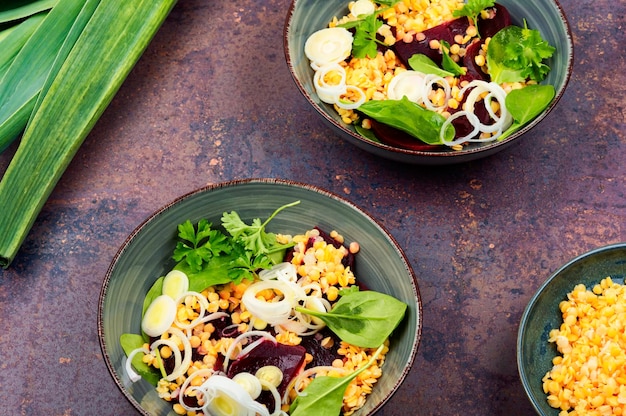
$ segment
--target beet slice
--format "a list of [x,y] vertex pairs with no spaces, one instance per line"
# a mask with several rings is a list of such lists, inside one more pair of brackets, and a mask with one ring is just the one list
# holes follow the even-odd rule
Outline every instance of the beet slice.
[[463,66],[467,67],[467,72],[460,77],[461,82],[465,81],[470,82],[474,80],[479,80],[490,81],[490,76],[483,71],[480,66],[475,63],[475,58],[479,53],[483,44],[484,44],[484,40],[480,39],[480,40],[477,39],[466,48],[466,52],[463,58]]
[[[283,379],[281,383],[277,388],[278,392],[282,396],[291,380],[303,369],[306,351],[303,346],[292,346],[274,342],[269,340],[264,340],[258,345],[243,356],[240,357],[230,364],[226,375],[231,378],[237,374],[243,372],[247,372],[254,374],[262,367],[271,365],[280,368],[283,373]],[[270,409],[274,409],[274,401],[271,393],[264,391],[257,400],[261,403],[266,405]]]
[[496,3],[489,13],[489,18],[485,19],[479,16],[478,23],[478,30],[482,38],[492,37],[499,31],[505,27],[511,25],[511,19],[509,11],[505,6]]
[[421,32],[426,37],[422,40],[415,39],[411,42],[398,41],[393,48],[396,54],[404,64],[408,66],[408,59],[415,54],[423,54],[427,56],[440,66],[443,58],[439,50],[433,50],[429,45],[431,40],[444,40],[450,44],[454,43],[454,37],[458,34],[465,35],[466,31],[469,26],[469,21],[467,17],[460,17]]

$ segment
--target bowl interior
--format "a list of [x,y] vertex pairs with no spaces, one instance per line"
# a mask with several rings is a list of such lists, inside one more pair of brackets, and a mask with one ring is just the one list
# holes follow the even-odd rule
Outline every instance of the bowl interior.
[[108,367],[115,381],[128,400],[142,413],[148,415],[174,415],[170,405],[158,397],[153,387],[143,380],[132,384],[124,372],[125,355],[119,343],[119,336],[124,333],[140,333],[141,305],[146,292],[155,280],[173,267],[171,255],[174,248],[178,224],[189,219],[194,223],[203,217],[218,225],[223,212],[237,211],[242,219],[267,218],[278,206],[298,200],[302,203],[279,213],[268,226],[269,231],[292,234],[300,233],[315,226],[330,231],[335,228],[349,241],[358,241],[361,247],[354,275],[372,289],[390,294],[408,304],[407,314],[397,331],[393,334],[392,345],[383,368],[384,373],[363,409],[359,410],[358,415],[371,414],[388,400],[405,378],[413,363],[421,334],[421,302],[415,276],[404,254],[393,238],[373,219],[351,203],[331,193],[306,185],[272,179],[260,179],[232,182],[206,187],[184,196],[153,214],[130,235],[115,257],[105,277],[100,297],[98,323],[100,343]]
[[498,0],[510,11],[514,24],[522,26],[525,18],[529,28],[538,29],[547,41],[556,48],[556,52],[547,63],[552,69],[544,83],[555,85],[556,93],[555,98],[547,109],[524,128],[501,141],[483,144],[473,144],[461,151],[421,151],[401,149],[364,139],[355,131],[353,126],[344,123],[331,105],[321,102],[316,93],[313,83],[313,71],[304,52],[304,45],[309,36],[316,31],[325,27],[334,16],[340,17],[348,13],[347,5],[349,1],[305,0],[293,0],[286,19],[284,34],[285,55],[289,69],[300,91],[331,128],[347,141],[379,156],[407,163],[428,164],[446,164],[463,162],[487,156],[506,148],[543,119],[555,106],[561,97],[569,80],[573,64],[573,43],[568,22],[559,3],[555,0],[530,0],[522,2],[515,0]]
[[540,415],[558,415],[559,410],[552,408],[547,404],[546,397],[542,387],[542,379],[552,367],[552,360],[558,353],[554,344],[548,342],[549,332],[562,324],[562,318],[559,308],[559,303],[567,298],[567,293],[572,291],[575,285],[582,283],[589,289],[606,277],[610,276],[617,282],[623,282],[626,272],[626,244],[618,244],[600,248],[579,256],[566,264],[546,280],[531,299],[522,316],[518,334],[517,353],[517,361],[520,377],[525,390],[532,404]]

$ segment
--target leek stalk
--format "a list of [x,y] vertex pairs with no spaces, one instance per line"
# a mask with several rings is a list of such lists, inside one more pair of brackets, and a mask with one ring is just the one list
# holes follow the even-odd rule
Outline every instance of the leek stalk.
[[175,4],[177,0],[100,0],[97,7],[65,59],[57,62],[41,92],[39,100],[29,120],[19,145],[0,183],[0,266],[5,268],[10,265],[49,196],[80,146],[108,105],[131,70],[137,62]]
[[58,3],[59,0],[2,0],[0,7],[0,23],[13,22],[41,12],[49,10]]
[[[0,82],[0,152],[6,149],[17,136],[24,130],[40,92],[63,44],[67,41],[71,46],[75,40],[68,38],[68,34],[74,25],[83,28],[98,3],[82,0],[63,0],[58,7],[53,8],[41,22],[14,59],[11,65]],[[89,10],[83,23],[76,18],[83,9]],[[38,14],[31,17],[27,21],[37,18],[42,14]]]

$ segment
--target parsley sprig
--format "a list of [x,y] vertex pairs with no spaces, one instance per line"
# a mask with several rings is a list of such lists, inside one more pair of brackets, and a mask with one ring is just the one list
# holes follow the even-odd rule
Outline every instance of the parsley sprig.
[[495,6],[495,0],[468,0],[461,9],[453,11],[453,17],[467,17],[475,24],[476,24],[479,14],[484,10]]
[[381,11],[381,9],[361,19],[345,23],[339,26],[348,29],[354,29],[354,35],[352,47],[352,55],[357,58],[365,58],[366,56],[370,58],[375,58],[377,54],[378,45],[386,45],[376,38],[378,29],[384,24],[380,19],[376,18]]
[[276,234],[267,232],[266,225],[283,209],[297,205],[301,201],[296,201],[282,206],[275,210],[269,218],[263,222],[258,218],[254,219],[248,224],[242,220],[237,212],[224,212],[221,219],[221,224],[226,233],[214,227],[212,223],[205,219],[200,219],[195,227],[189,219],[178,226],[178,241],[172,257],[177,263],[175,269],[184,271],[190,279],[190,290],[196,288],[202,289],[211,285],[226,283],[230,281],[237,283],[245,278],[253,279],[259,269],[269,268],[282,260],[284,251],[292,245],[278,243]]

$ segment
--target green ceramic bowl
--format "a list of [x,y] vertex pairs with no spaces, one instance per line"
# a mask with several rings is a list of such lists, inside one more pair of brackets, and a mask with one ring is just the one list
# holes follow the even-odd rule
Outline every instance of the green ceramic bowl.
[[404,320],[392,337],[392,344],[383,368],[384,373],[366,404],[357,414],[370,415],[383,406],[402,383],[412,366],[420,340],[422,324],[422,304],[415,275],[402,250],[392,236],[374,219],[356,206],[336,195],[312,186],[273,179],[252,179],[209,186],[178,198],[149,217],[128,237],[114,258],[104,280],[99,301],[98,329],[101,348],[111,374],[125,397],[144,415],[174,415],[170,405],[158,397],[153,387],[144,380],[131,384],[124,370],[125,355],[118,341],[122,333],[139,333],[143,298],[154,281],[173,267],[171,255],[176,243],[177,225],[189,219],[194,223],[204,217],[218,225],[223,212],[236,210],[245,222],[257,218],[267,218],[277,207],[298,200],[302,203],[283,211],[270,223],[269,231],[293,234],[300,233],[315,226],[325,230],[337,229],[348,241],[358,241],[361,247],[354,275],[369,288],[392,295],[408,304],[408,310]]
[[618,282],[623,282],[626,272],[626,244],[615,244],[593,250],[572,260],[559,269],[542,284],[531,299],[522,316],[518,334],[517,351],[517,364],[523,386],[533,406],[540,415],[551,416],[558,416],[559,410],[549,407],[542,386],[542,379],[552,367],[552,359],[559,354],[554,345],[548,342],[549,333],[552,329],[560,327],[562,318],[559,308],[559,303],[566,299],[567,294],[579,283],[585,284],[589,288],[598,283],[604,278],[609,276]]
[[360,148],[381,157],[406,163],[425,165],[444,165],[464,162],[489,156],[506,148],[518,141],[544,119],[554,108],[562,96],[569,81],[573,66],[573,44],[570,28],[562,8],[557,0],[497,0],[509,10],[515,24],[523,27],[523,18],[527,21],[528,27],[539,30],[544,38],[557,49],[554,55],[547,63],[552,69],[544,83],[555,85],[556,96],[550,105],[530,123],[522,129],[501,141],[483,144],[474,144],[461,151],[423,151],[403,149],[365,139],[357,133],[352,126],[344,123],[331,105],[323,103],[316,94],[313,84],[313,72],[304,53],[304,45],[308,37],[314,32],[327,26],[329,21],[335,16],[340,17],[348,13],[348,0],[293,0],[288,11],[284,31],[284,50],[289,70],[298,88],[313,108],[337,135]]

